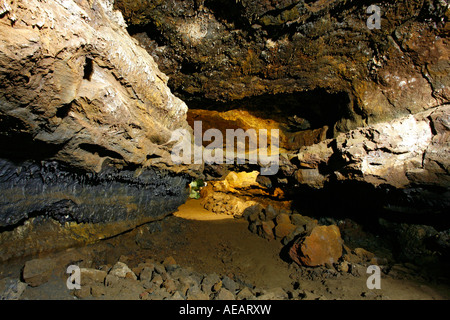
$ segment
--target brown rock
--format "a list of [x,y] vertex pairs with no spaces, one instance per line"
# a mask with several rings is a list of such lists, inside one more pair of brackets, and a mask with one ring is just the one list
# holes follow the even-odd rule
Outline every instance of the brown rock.
[[366,262],[372,260],[375,256],[376,255],[372,253],[362,248],[357,248],[352,251],[359,257],[362,262]]
[[147,291],[143,291],[145,292],[140,293],[139,298],[142,300],[150,300],[150,293]]
[[99,283],[103,284],[107,274],[106,271],[99,270],[88,268],[82,268],[80,269],[81,277],[81,284],[82,286],[88,284]]
[[163,265],[166,267],[169,266],[176,265],[176,263],[175,259],[171,256],[169,257],[168,257],[163,261]]
[[152,279],[153,273],[153,269],[149,267],[144,267],[140,273],[139,274],[139,279],[142,281],[150,281]]
[[304,227],[305,231],[309,233],[310,232],[311,232],[314,227],[317,226],[318,222],[317,220],[306,216],[303,216],[297,213],[296,213],[291,216],[291,220],[294,225]]
[[269,221],[267,222],[262,222],[261,225],[261,236],[265,238],[265,239],[272,240],[275,238],[273,231],[275,225],[273,221]]
[[170,293],[172,293],[176,291],[177,289],[177,285],[176,287],[175,281],[169,278],[170,279],[165,280],[163,284],[163,287]]
[[76,297],[80,299],[84,299],[90,296],[91,294],[91,287],[87,285],[83,286],[80,286],[82,287],[78,290],[75,290],[73,293]]
[[296,229],[296,226],[290,223],[279,223],[275,228],[275,234],[276,238],[281,239],[287,236]]
[[317,266],[336,263],[342,255],[342,249],[343,241],[341,238],[339,227],[332,225],[330,226],[318,226],[313,229],[310,236],[301,239],[293,245],[289,252],[290,257],[298,264],[309,266]]
[[222,281],[218,281],[218,282],[214,284],[212,288],[212,292],[217,292],[221,289],[223,284]]
[[100,297],[106,294],[106,290],[105,286],[97,284],[95,284],[91,286],[91,295],[96,298]]
[[286,224],[290,224],[291,222],[289,215],[284,213],[282,213],[276,216],[276,223],[278,224],[282,224],[282,223]]
[[47,282],[52,274],[56,266],[55,260],[51,259],[34,259],[26,262],[23,271],[22,275],[25,282],[32,287],[36,287],[42,284]]

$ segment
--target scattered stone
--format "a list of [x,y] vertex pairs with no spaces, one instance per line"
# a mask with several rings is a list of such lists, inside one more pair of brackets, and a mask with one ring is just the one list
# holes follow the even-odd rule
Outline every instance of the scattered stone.
[[131,278],[135,280],[137,280],[137,277],[131,269],[124,263],[119,261],[119,262],[116,263],[110,271],[109,274],[113,275],[119,278],[127,278],[125,277]]
[[275,219],[275,218],[277,215],[277,213],[273,206],[269,204],[265,209],[264,211],[265,213],[265,220],[267,221]]
[[291,222],[290,218],[288,214],[283,213],[276,216],[276,221],[277,225],[282,224],[291,224]]
[[262,223],[259,221],[255,221],[257,222],[252,222],[249,224],[249,228],[250,232],[257,234],[260,226],[261,226]]
[[265,222],[265,221],[261,223],[261,236],[266,239],[271,240],[275,239],[275,237],[273,231],[275,225],[273,221],[269,221]]
[[83,285],[85,286],[81,286],[81,288],[73,291],[74,296],[75,296],[80,299],[84,299],[89,297],[90,295],[91,297],[91,287],[88,285]]
[[201,285],[202,285],[202,289],[205,293],[210,294],[212,291],[213,287],[216,283],[221,282],[221,280],[219,276],[217,274],[213,273],[211,274],[209,274],[202,280]]
[[372,253],[362,248],[357,248],[353,250],[354,254],[363,262],[367,262],[374,258],[375,258],[375,254]]
[[151,280],[153,276],[153,269],[152,269],[149,267],[144,267],[140,273],[139,274],[139,279],[142,281],[151,281]]
[[140,292],[139,299],[144,300],[150,300],[150,293],[147,291],[145,291],[141,293]]
[[246,287],[245,287],[241,290],[240,290],[236,297],[238,301],[239,300],[251,300],[249,299],[254,298],[254,294],[250,288]]
[[276,238],[281,239],[285,237],[290,235],[296,228],[296,226],[290,223],[279,223],[275,228],[275,234]]
[[113,287],[117,286],[118,282],[119,282],[119,278],[117,276],[110,274],[108,274],[105,278],[105,286],[109,287]]
[[282,239],[282,243],[285,245],[287,245],[293,241],[296,237],[302,234],[305,234],[305,228],[302,226],[297,226],[294,231],[293,231],[288,235]]
[[164,281],[161,275],[159,274],[155,274],[157,275],[154,275],[151,281],[155,286],[159,288],[163,283]]
[[325,263],[334,264],[342,255],[342,249],[343,241],[341,238],[339,228],[336,226],[333,225],[329,226],[318,226],[313,229],[310,236],[299,239],[290,249],[289,254],[293,261],[301,265],[312,266],[319,266],[327,264]]
[[26,289],[27,288],[27,284],[22,282],[18,279],[6,278],[0,280],[0,300],[18,300]]
[[179,278],[179,284],[180,284],[179,288],[180,292],[184,295],[186,295],[187,292],[189,288],[190,288],[193,286],[198,284],[198,282],[194,280],[191,276],[185,276],[187,277],[183,277]]
[[217,295],[216,295],[214,299],[217,300],[235,300],[235,297],[233,293],[232,293],[228,290],[224,288],[221,288]]
[[212,288],[212,292],[217,292],[221,289],[223,284],[222,281],[219,281],[213,285]]
[[106,271],[104,271],[88,268],[80,268],[81,279],[81,283],[80,283],[82,286],[88,284],[99,283],[103,284],[107,275]]
[[177,287],[174,281],[175,280],[173,280],[169,278],[164,281],[163,286],[169,293],[174,293],[177,289]]
[[209,295],[208,295],[201,290],[197,285],[190,287],[188,291],[187,292],[187,300],[209,300]]
[[150,300],[164,300],[170,298],[171,294],[167,291],[164,289],[158,289],[160,290],[156,290],[149,295]]
[[165,269],[164,265],[156,263],[155,265],[154,263],[154,271],[158,273],[158,274],[162,274],[166,272],[166,267]]
[[174,265],[176,265],[176,263],[175,259],[171,256],[169,257],[168,257],[163,261],[163,265],[167,268],[167,266]]
[[91,287],[91,293],[92,297],[93,297],[97,298],[102,296],[106,294],[106,290],[105,286],[97,284],[93,284]]
[[168,299],[171,300],[186,300],[186,298],[183,294],[178,291],[177,291]]
[[367,272],[367,267],[364,266],[359,264],[351,264],[350,271],[351,275],[355,276],[356,277],[364,276]]
[[291,220],[294,225],[298,226],[303,227],[305,232],[310,233],[314,227],[316,227],[318,223],[318,221],[309,217],[300,215],[301,214],[295,213],[291,216]]
[[343,273],[348,273],[349,271],[349,266],[348,262],[344,260],[344,261],[341,262],[338,266],[338,271],[342,272]]
[[257,300],[284,300],[288,299],[288,295],[286,291],[283,289],[279,287],[275,288],[263,291],[263,294],[257,297]]
[[235,293],[237,289],[237,285],[236,282],[229,277],[228,276],[224,276],[222,279],[222,283],[224,288],[228,290],[234,294]]
[[46,258],[48,259],[36,259],[30,260],[26,262],[23,271],[22,276],[26,283],[32,287],[36,287],[42,284],[47,282],[53,273],[56,266],[56,262],[52,259]]

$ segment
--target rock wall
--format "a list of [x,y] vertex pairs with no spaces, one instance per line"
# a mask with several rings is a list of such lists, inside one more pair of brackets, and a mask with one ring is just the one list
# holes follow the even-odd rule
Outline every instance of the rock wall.
[[[450,192],[449,163],[449,119],[450,109],[448,105],[406,117],[387,123],[383,123],[352,131],[346,134],[341,134],[337,138],[326,140],[318,144],[301,149],[298,155],[298,163],[299,169],[294,174],[297,181],[312,188],[320,189],[332,183],[360,182],[378,189],[392,190],[389,201],[384,205],[395,211],[445,213],[450,206],[449,197]],[[372,201],[374,195],[366,194],[365,200]]]
[[172,212],[186,200],[189,167],[171,167],[169,140],[173,131],[179,128],[189,128],[186,119],[187,105],[171,93],[167,85],[168,77],[161,72],[151,56],[129,36],[121,13],[113,10],[112,1],[106,0],[43,1],[29,0],[19,2],[2,0],[0,5],[0,235],[1,259],[93,241],[113,236],[143,223],[164,217]]

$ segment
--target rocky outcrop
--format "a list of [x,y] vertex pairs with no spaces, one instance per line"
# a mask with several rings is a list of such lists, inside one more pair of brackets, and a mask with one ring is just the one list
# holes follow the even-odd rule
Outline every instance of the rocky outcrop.
[[[403,200],[399,197],[397,207],[394,200],[390,209],[417,211],[424,210],[444,213],[450,206],[448,195],[450,186],[449,169],[449,118],[450,110],[448,105],[389,122],[371,126],[340,135],[336,138],[327,140],[313,146],[302,148],[298,155],[299,170],[294,174],[297,181],[312,188],[320,189],[329,184],[348,181],[365,183],[376,188],[380,187],[394,190],[403,190],[404,195]],[[372,198],[367,194],[367,199]]]
[[45,1],[27,0],[20,3],[2,0],[0,4],[0,196],[0,232],[1,259],[98,240],[116,235],[140,224],[159,219],[176,210],[187,198],[186,186],[190,179],[183,173],[193,168],[185,166],[172,166],[169,140],[173,131],[180,128],[189,129],[186,119],[187,105],[171,93],[167,85],[168,77],[159,70],[152,57],[129,36],[121,13],[113,10],[111,0],[85,1]]
[[318,226],[314,228],[309,236],[297,240],[295,244],[291,248],[289,252],[290,257],[297,263],[299,264],[313,267],[323,265],[332,265],[338,262],[342,255],[343,249],[343,243],[339,229],[337,226],[331,225],[333,226]]
[[[68,163],[74,167],[93,172],[100,172],[104,161],[109,158],[117,165],[148,165],[161,160],[170,161],[168,149],[163,145],[169,140],[173,129],[187,128],[186,117],[187,107],[181,100],[172,95],[167,85],[168,78],[160,71],[151,57],[129,37],[120,13],[113,11],[111,1],[37,1],[29,0],[3,14],[1,22],[1,55],[0,64],[1,97],[2,155],[14,158],[49,158]],[[12,14],[16,20],[11,22]]]
[[210,181],[206,187],[201,190],[201,204],[208,210],[218,214],[223,214],[232,215],[236,217],[240,217],[254,211],[272,204],[279,209],[286,209],[290,208],[290,201],[285,200],[283,192],[280,188],[274,188],[270,185],[264,184],[267,179],[270,184],[270,180],[266,177],[260,176],[258,171],[248,172],[241,172],[237,173],[232,171],[227,174],[223,181]]

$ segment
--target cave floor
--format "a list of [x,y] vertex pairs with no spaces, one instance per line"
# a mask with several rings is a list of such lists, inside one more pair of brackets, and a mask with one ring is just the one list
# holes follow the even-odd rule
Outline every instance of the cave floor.
[[[447,282],[433,281],[413,272],[402,265],[396,267],[404,272],[381,274],[381,289],[369,290],[366,285],[368,276],[364,269],[358,273],[344,273],[324,268],[306,268],[284,261],[280,253],[283,246],[279,241],[268,241],[250,232],[246,221],[242,219],[233,219],[228,216],[220,217],[201,208],[198,200],[189,200],[178,212],[157,223],[142,226],[122,235],[80,248],[71,248],[48,256],[59,261],[50,280],[37,287],[28,287],[19,299],[74,299],[73,292],[67,289],[65,284],[68,276],[65,272],[67,265],[76,261],[80,267],[97,268],[101,269],[113,265],[118,261],[124,262],[132,269],[147,259],[161,262],[171,256],[180,267],[204,274],[216,273],[221,276],[227,276],[260,288],[282,288],[289,292],[296,292],[294,299],[314,300],[319,299],[327,300],[331,299],[354,300],[366,299],[373,300],[446,300],[450,298],[450,287]],[[30,257],[26,259],[0,264],[0,279],[7,277],[14,278],[20,277],[21,270],[26,261],[37,257]],[[117,299],[125,298],[117,295]]]

